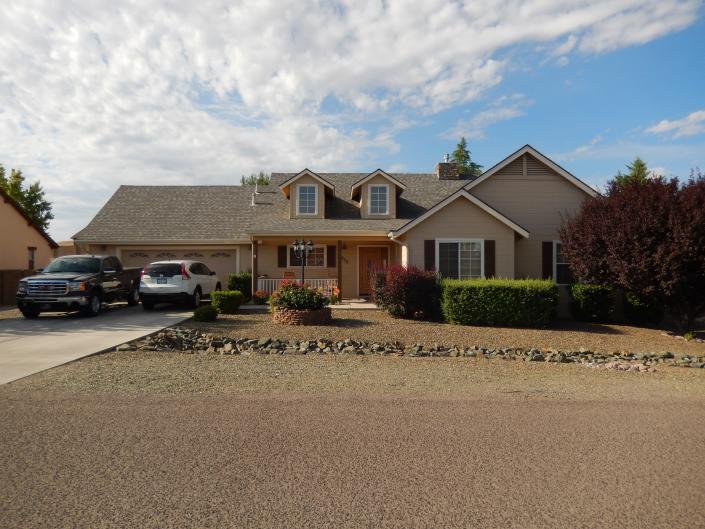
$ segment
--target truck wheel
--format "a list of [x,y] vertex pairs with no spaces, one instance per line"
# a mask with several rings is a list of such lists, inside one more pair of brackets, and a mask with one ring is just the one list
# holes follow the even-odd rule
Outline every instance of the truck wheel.
[[101,309],[101,300],[98,294],[92,293],[89,299],[89,302],[87,306],[83,308],[82,313],[88,316],[95,316],[99,314]]
[[189,304],[191,308],[197,308],[200,306],[201,298],[201,292],[200,287],[197,287],[194,292],[190,300]]
[[140,299],[140,296],[138,288],[133,288],[129,293],[127,298],[127,302],[128,306],[134,306],[138,304]]
[[27,319],[33,319],[38,317],[40,313],[41,312],[35,311],[21,310],[22,315]]

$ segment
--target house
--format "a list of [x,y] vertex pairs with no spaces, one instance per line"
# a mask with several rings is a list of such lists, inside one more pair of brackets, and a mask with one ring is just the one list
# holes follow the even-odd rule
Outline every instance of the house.
[[9,270],[20,271],[34,270],[46,266],[54,256],[54,251],[58,246],[54,240],[26,214],[24,210],[4,190],[0,189],[0,249],[0,270],[5,271]]
[[474,179],[461,179],[455,163],[439,162],[431,174],[388,173],[380,168],[370,173],[318,173],[308,169],[295,173],[273,173],[271,185],[254,187],[228,186],[121,186],[89,224],[73,237],[78,248],[85,252],[118,254],[127,266],[142,266],[154,260],[182,258],[202,260],[224,279],[228,273],[249,270],[253,272],[253,289],[272,291],[285,279],[300,278],[301,264],[290,246],[295,239],[311,240],[314,245],[305,265],[306,282],[326,290],[338,285],[343,297],[352,298],[370,295],[369,270],[392,263],[438,270],[444,277],[553,277],[559,282],[567,282],[568,267],[562,260],[557,233],[563,217],[576,212],[585,198],[597,192],[528,144]]
[[18,281],[32,270],[46,266],[53,257],[53,253],[57,246],[53,239],[27,215],[23,209],[4,190],[0,190],[0,305],[14,304]]

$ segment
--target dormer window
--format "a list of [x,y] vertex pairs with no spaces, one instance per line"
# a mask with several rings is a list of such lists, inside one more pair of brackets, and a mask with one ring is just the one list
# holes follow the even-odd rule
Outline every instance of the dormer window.
[[313,184],[299,184],[297,187],[297,215],[317,215],[317,185]]
[[387,215],[389,212],[389,186],[386,184],[369,184],[369,215]]

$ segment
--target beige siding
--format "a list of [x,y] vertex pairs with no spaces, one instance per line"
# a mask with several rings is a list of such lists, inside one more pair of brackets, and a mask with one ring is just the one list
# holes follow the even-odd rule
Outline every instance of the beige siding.
[[[325,186],[312,177],[306,174],[291,184],[290,191],[290,214],[291,218],[325,218]],[[311,184],[316,185],[317,191],[317,213],[314,215],[298,215],[297,208],[298,186],[304,184]]]
[[469,191],[530,232],[530,239],[518,238],[516,246],[516,260],[515,269],[517,278],[527,277],[540,278],[542,270],[541,251],[541,241],[558,240],[558,230],[564,216],[576,213],[587,194],[530,155],[526,154]]
[[29,225],[26,219],[9,203],[0,198],[0,270],[28,270],[28,247],[36,247],[34,268],[42,268],[48,264],[52,258],[53,251],[48,242],[33,226]]
[[[396,218],[396,194],[397,186],[381,175],[378,175],[363,184],[361,192],[360,212],[362,218],[379,218],[381,219]],[[388,197],[389,205],[388,209],[389,213],[386,215],[373,215],[369,213],[369,185],[379,185],[381,184],[387,185],[388,191]]]
[[405,234],[405,241],[408,264],[424,268],[424,241],[439,238],[450,238],[495,240],[496,250],[496,277],[514,278],[514,256],[515,232],[510,228],[473,204],[465,197],[460,197],[415,227]]

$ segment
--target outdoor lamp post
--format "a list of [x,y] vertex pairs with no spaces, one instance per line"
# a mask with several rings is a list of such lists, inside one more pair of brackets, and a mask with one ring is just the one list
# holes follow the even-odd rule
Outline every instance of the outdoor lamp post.
[[292,244],[292,248],[294,252],[295,257],[301,260],[301,282],[302,286],[304,285],[305,273],[305,267],[308,254],[313,250],[313,244],[311,240],[306,241],[302,240],[295,240]]

